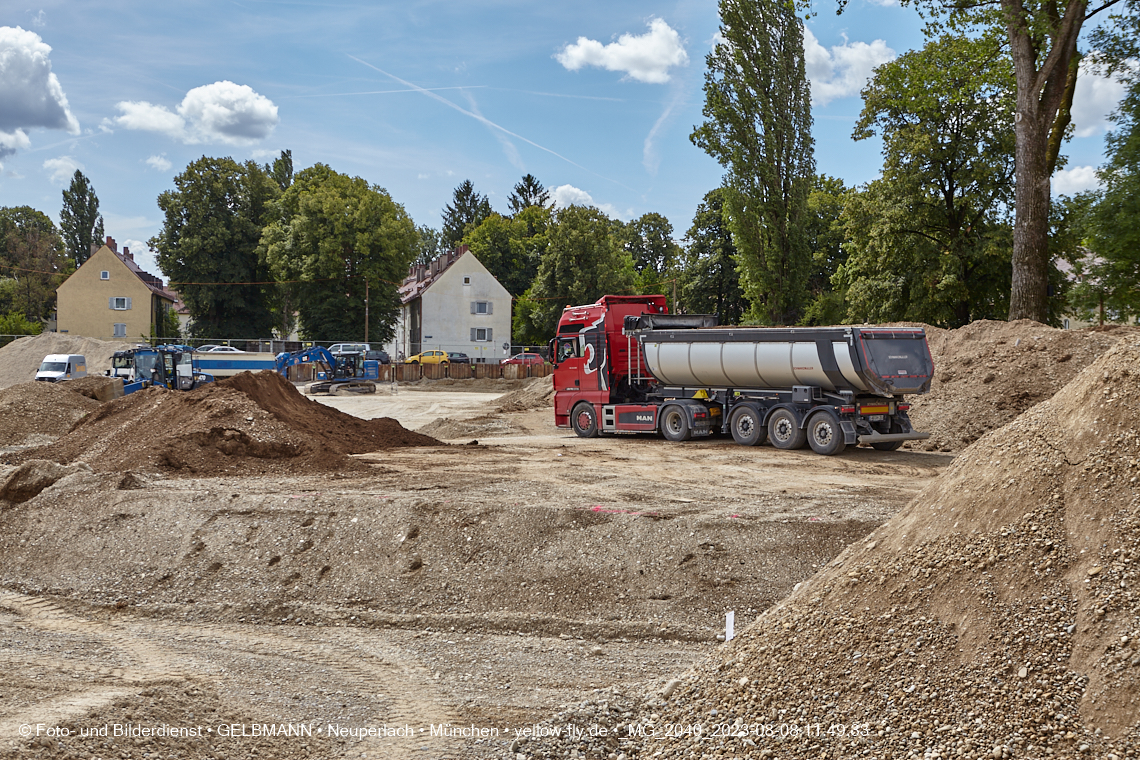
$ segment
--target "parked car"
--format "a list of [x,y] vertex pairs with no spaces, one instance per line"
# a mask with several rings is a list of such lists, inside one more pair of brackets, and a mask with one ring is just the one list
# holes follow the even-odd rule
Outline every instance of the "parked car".
[[544,364],[545,360],[541,355],[533,353],[521,353],[500,361],[501,365],[513,364],[524,365],[539,365]]
[[209,352],[218,346],[215,344],[204,344],[193,349],[198,352]]
[[471,359],[467,354],[462,352],[448,352],[448,358],[451,363],[460,363],[471,364]]
[[334,354],[343,353],[365,353],[372,350],[370,343],[337,343],[328,347],[329,352]]
[[428,350],[410,357],[404,362],[408,364],[449,364],[449,356],[446,351],[438,350]]
[[204,349],[200,347],[196,350],[200,352],[219,353],[246,353],[243,351],[233,346],[221,345],[215,345],[208,349]]
[[390,358],[386,351],[381,350],[371,351],[372,350],[364,352],[364,358],[367,360],[375,360],[382,364],[390,364],[391,362]]

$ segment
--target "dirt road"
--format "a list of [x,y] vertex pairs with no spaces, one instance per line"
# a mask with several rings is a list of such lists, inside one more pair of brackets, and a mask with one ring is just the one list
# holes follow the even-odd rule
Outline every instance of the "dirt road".
[[[0,687],[0,757],[81,757],[502,757],[519,731],[593,689],[663,683],[715,648],[729,609],[741,628],[846,547],[890,517],[951,460],[947,455],[850,449],[838,458],[739,446],[724,438],[676,445],[652,437],[583,440],[554,428],[547,410],[508,415],[514,435],[479,439],[479,444],[397,449],[358,456],[374,469],[346,476],[172,478],[143,473],[76,474],[0,515],[0,659],[7,671]],[[429,403],[453,404],[470,419],[486,414],[496,395],[451,400],[434,393]],[[377,412],[411,422],[428,414],[401,391],[402,410]],[[114,736],[115,727],[158,729],[165,724],[185,735]],[[335,399],[347,411],[386,400]]]

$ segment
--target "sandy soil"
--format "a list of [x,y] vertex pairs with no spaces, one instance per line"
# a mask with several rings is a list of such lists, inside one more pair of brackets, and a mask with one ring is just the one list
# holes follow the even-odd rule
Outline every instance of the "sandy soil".
[[[718,648],[727,609],[742,627],[899,509],[952,460],[940,453],[852,451],[836,459],[763,447],[745,450],[723,439],[676,445],[653,437],[583,440],[554,427],[548,410],[508,414],[519,433],[465,445],[397,449],[355,457],[372,471],[323,476],[175,478],[156,472],[77,472],[0,515],[0,659],[9,669],[0,692],[0,755],[52,757],[502,757],[521,730],[594,689],[658,687]],[[330,399],[338,408],[397,418],[411,426],[439,401],[472,418],[491,414],[498,395],[401,391],[393,397]],[[82,728],[137,726],[204,726],[202,737],[78,735]],[[222,737],[230,724],[311,726],[311,736]],[[498,729],[497,737],[431,736],[431,724]],[[20,736],[24,725],[60,727],[72,736]],[[372,727],[373,736],[329,735],[329,724],[356,732]],[[376,735],[406,725],[413,726],[412,737]]]

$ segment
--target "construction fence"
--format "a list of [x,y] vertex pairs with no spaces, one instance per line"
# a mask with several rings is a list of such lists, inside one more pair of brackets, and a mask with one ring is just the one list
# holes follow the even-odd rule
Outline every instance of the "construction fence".
[[[453,363],[436,365],[430,364],[379,364],[379,382],[415,382],[421,380],[461,379],[519,379],[545,377],[553,373],[553,366],[549,364],[482,364]],[[294,382],[310,382],[314,380],[315,368],[312,364],[294,365],[288,369],[288,379]]]

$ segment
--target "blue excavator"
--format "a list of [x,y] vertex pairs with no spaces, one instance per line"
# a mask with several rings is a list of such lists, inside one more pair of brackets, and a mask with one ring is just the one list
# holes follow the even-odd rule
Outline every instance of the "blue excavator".
[[305,350],[289,353],[284,352],[277,355],[277,371],[287,377],[288,367],[304,364],[315,364],[314,381],[305,386],[304,393],[312,395],[335,395],[369,393],[376,393],[376,382],[379,378],[379,361],[366,359],[362,353],[350,352],[334,354],[324,347],[316,346]]

